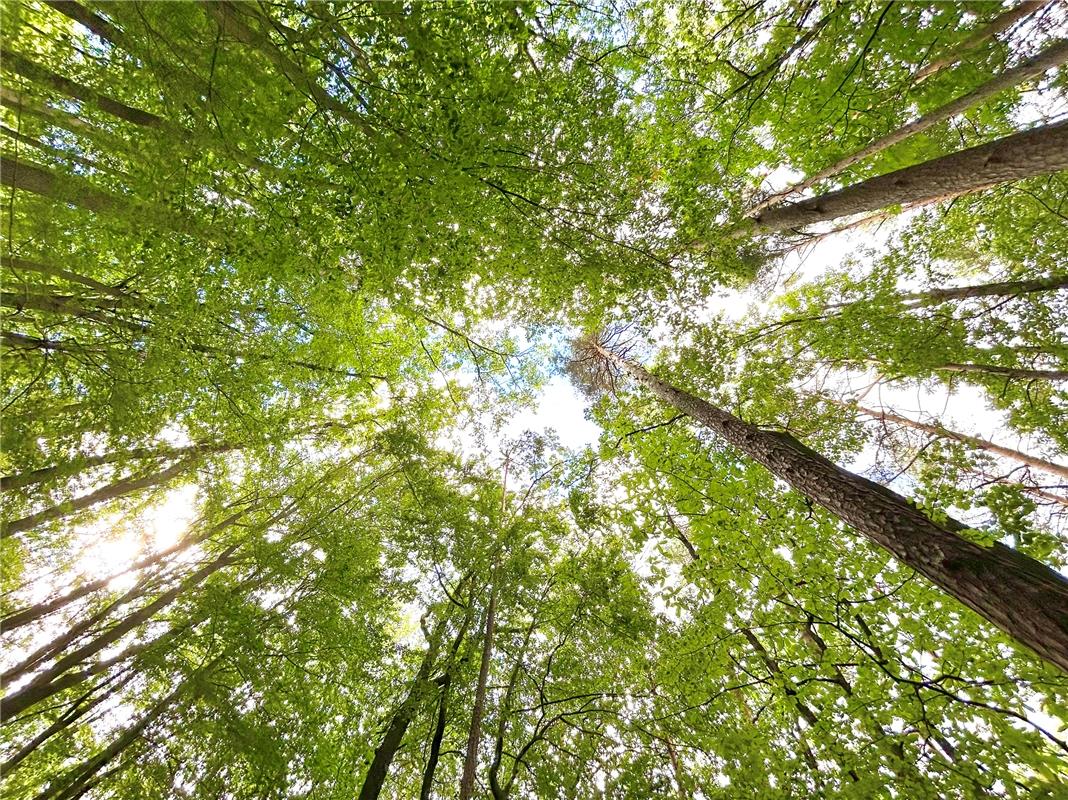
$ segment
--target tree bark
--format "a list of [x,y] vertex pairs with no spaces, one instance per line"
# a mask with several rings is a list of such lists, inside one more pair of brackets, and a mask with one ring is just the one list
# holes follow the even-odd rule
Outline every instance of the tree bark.
[[233,562],[232,555],[239,545],[232,545],[218,557],[202,567],[180,584],[164,593],[155,600],[127,617],[121,622],[80,647],[73,650],[17,692],[4,698],[0,705],[5,719],[9,719],[67,687],[60,679],[63,673],[96,654],[151,618],[155,613],[168,605],[184,592],[197,586],[213,573]]
[[34,800],[73,800],[81,796],[89,787],[94,776],[104,767],[140,738],[144,731],[167,711],[181,696],[187,690],[189,681],[185,679],[174,690],[159,701],[133,725],[122,732],[107,748],[68,771],[65,776],[58,781],[58,785],[50,785]]
[[119,198],[94,188],[79,180],[76,188],[50,171],[0,154],[0,182],[9,187],[39,195],[60,203],[70,204],[85,209],[94,213],[127,212],[134,216],[125,202]]
[[487,607],[482,636],[482,650],[478,682],[473,706],[458,800],[470,800],[474,793],[482,721],[484,713],[489,667],[492,656],[498,588],[498,577],[494,569],[493,583]]
[[360,790],[358,800],[377,800],[387,777],[391,763],[419,706],[423,701],[432,684],[429,680],[430,673],[436,660],[441,638],[447,618],[443,613],[436,623],[421,664],[405,698],[392,717],[382,738],[375,750],[373,758]]
[[80,510],[162,484],[194,467],[199,459],[195,456],[180,461],[161,471],[136,478],[127,477],[86,495],[74,498],[67,502],[49,507],[30,515],[3,523],[0,532],[1,539],[29,530],[45,522],[62,518]]
[[751,216],[768,207],[775,205],[783,198],[811,187],[820,181],[838,174],[846,169],[903,141],[908,138],[957,115],[995,95],[1043,73],[1068,61],[1068,40],[1059,40],[1052,45],[1030,59],[995,76],[974,90],[947,103],[879,138],[864,147],[824,168],[802,181],[774,194],[755,206],[747,213]]
[[441,692],[439,700],[437,718],[426,765],[423,774],[420,791],[420,800],[429,800],[433,789],[434,777],[439,759],[447,721],[447,708],[448,698],[451,687],[451,674],[447,671],[441,678]]
[[0,630],[8,632],[31,623],[107,586],[115,578],[153,565],[176,553],[208,539],[236,522],[246,512],[240,512],[234,514],[195,537],[185,538],[168,548],[164,549],[136,562],[128,568],[119,573],[103,578],[88,582],[69,592],[51,600],[41,602],[15,612],[0,620]]
[[0,476],[0,492],[30,486],[56,478],[76,474],[87,469],[128,460],[155,459],[170,459],[198,455],[214,454],[242,449],[245,445],[224,442],[216,443],[205,442],[182,447],[148,447],[101,454],[54,465],[9,476]]
[[978,146],[865,180],[842,189],[803,200],[766,209],[750,217],[747,223],[737,229],[736,235],[767,233],[801,228],[810,224],[878,210],[893,205],[927,203],[984,189],[999,184],[1068,169],[1068,120],[1018,133]]
[[964,363],[947,363],[934,368],[939,371],[979,374],[984,374],[1026,380],[1036,380],[1063,381],[1068,380],[1068,370],[1043,370],[1008,367],[984,364]]
[[979,437],[956,432],[939,425],[928,424],[900,416],[884,409],[877,410],[854,404],[831,400],[833,404],[846,408],[852,408],[867,416],[879,420],[885,420],[939,437],[954,440],[1034,467],[1063,477],[1068,478],[1068,466],[1049,461],[1020,451],[1005,447]]
[[1068,287],[1068,274],[1056,274],[1048,277],[1026,280],[998,282],[968,286],[934,289],[923,292],[902,294],[899,298],[911,308],[925,307],[953,300],[964,300],[982,297],[1015,297],[1025,294],[1059,290]]
[[957,63],[971,50],[1017,22],[1049,4],[1052,0],[1023,0],[1018,5],[1004,12],[985,25],[975,31],[947,53],[914,73],[912,78],[914,83],[919,83],[934,74]]
[[46,4],[73,20],[81,24],[102,40],[114,45],[127,49],[124,35],[110,22],[73,0],[45,0]]
[[653,376],[650,372],[597,345],[597,352],[636,379],[662,401],[682,411],[808,497],[1014,639],[1060,669],[1068,672],[1068,579],[1038,561],[1000,543],[986,548],[959,535],[967,527],[951,518],[941,525],[931,520],[901,495],[841,468],[786,433],[763,430]]
[[113,297],[125,303],[140,305],[140,299],[124,291],[71,271],[58,267],[18,257],[3,255],[0,260],[4,267],[18,271],[28,271],[53,277],[57,277],[72,283],[76,283]]

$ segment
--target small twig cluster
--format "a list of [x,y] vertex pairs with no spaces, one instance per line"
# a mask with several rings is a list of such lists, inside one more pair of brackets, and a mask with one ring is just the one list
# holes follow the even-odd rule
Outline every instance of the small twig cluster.
[[617,384],[623,371],[615,358],[626,360],[637,343],[638,337],[630,324],[620,324],[577,337],[572,343],[570,357],[565,365],[565,370],[578,389],[589,396],[596,397],[607,392],[616,393]]

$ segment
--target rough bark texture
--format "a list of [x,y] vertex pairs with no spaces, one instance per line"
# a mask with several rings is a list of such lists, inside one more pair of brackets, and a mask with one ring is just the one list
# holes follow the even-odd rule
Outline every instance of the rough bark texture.
[[842,189],[804,200],[767,209],[751,217],[749,225],[740,232],[768,233],[801,228],[814,223],[875,211],[892,205],[930,202],[979,190],[999,184],[1068,169],[1068,122],[1060,122],[1011,135],[995,141],[872,178]]
[[952,520],[940,525],[930,519],[899,494],[837,466],[788,434],[762,430],[693,395],[676,388],[604,349],[601,353],[632,375],[664,402],[684,412],[868,538],[1007,634],[1051,663],[1068,673],[1068,579],[1041,563],[1000,543],[987,548],[958,535],[966,527]]
[[927,424],[898,415],[886,410],[876,410],[857,405],[856,410],[874,419],[885,420],[939,437],[955,440],[998,455],[1015,460],[1057,475],[1068,478],[1068,466],[1055,463],[1026,453],[1002,446],[979,437],[959,433],[937,425]]
[[1049,4],[1052,0],[1024,0],[1016,6],[1004,12],[985,25],[979,28],[946,54],[920,69],[913,76],[913,81],[917,83],[958,62],[971,50],[1022,19]]
[[947,120],[1000,93],[1068,61],[1068,40],[1059,40],[1032,58],[995,76],[969,93],[963,95],[875,140],[866,146],[822,169],[798,183],[773,195],[750,210],[750,215],[775,204],[782,198],[801,191],[909,138],[943,121]]

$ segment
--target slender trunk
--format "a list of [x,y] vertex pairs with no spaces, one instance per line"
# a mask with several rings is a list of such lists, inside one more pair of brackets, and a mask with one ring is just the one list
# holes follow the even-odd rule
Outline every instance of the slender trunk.
[[0,334],[0,338],[9,350],[24,351],[34,351],[47,353],[58,352],[77,354],[97,353],[104,352],[110,348],[83,345],[73,340],[48,340],[9,331],[4,331]]
[[17,271],[28,271],[52,277],[57,277],[72,283],[76,283],[121,300],[126,303],[140,304],[140,299],[120,289],[108,285],[83,275],[55,266],[13,256],[1,255],[0,262],[5,267]]
[[426,765],[423,774],[420,791],[420,800],[430,800],[433,787],[435,772],[439,759],[447,721],[447,708],[448,698],[451,686],[451,673],[446,673],[441,680],[441,690],[435,728]]
[[428,690],[432,685],[428,678],[436,660],[447,617],[443,614],[439,618],[429,639],[426,652],[415,677],[406,696],[392,717],[382,738],[375,750],[373,758],[359,793],[358,800],[377,800],[387,777],[391,763],[418,708],[424,700]]
[[751,233],[768,233],[801,228],[811,224],[882,209],[888,206],[926,203],[983,189],[999,184],[1068,169],[1068,120],[1018,133],[978,146],[865,180],[842,189],[803,200],[766,209],[750,217],[748,224],[736,230],[736,236]]
[[482,652],[477,686],[472,711],[469,732],[459,793],[459,800],[470,800],[474,793],[482,721],[484,713],[489,667],[492,656],[498,588],[498,577],[494,569],[493,582],[487,607],[482,636]]
[[126,48],[124,35],[110,22],[73,0],[45,0],[46,4],[57,10],[66,16],[82,25],[102,40],[116,46]]
[[932,306],[951,300],[966,300],[981,297],[1017,297],[1024,294],[1052,291],[1068,288],[1068,274],[1056,274],[1043,278],[1024,280],[996,282],[992,283],[930,290],[923,292],[900,294],[899,299],[911,308]]
[[1043,370],[1008,367],[984,364],[964,363],[948,363],[934,368],[939,371],[978,374],[985,374],[1025,380],[1037,380],[1060,381],[1068,380],[1068,370]]
[[508,796],[511,780],[505,788],[500,785],[499,777],[500,769],[502,765],[505,739],[511,714],[511,704],[520,669],[532,636],[537,625],[537,617],[535,616],[526,630],[522,644],[517,654],[505,693],[498,712],[498,728],[495,741],[494,756],[488,775],[491,793],[496,800],[506,800]]
[[125,730],[105,749],[71,769],[55,784],[44,790],[35,800],[72,800],[82,795],[98,772],[140,738],[144,731],[174,705],[189,686],[189,678],[179,684],[174,690],[159,701],[133,725]]
[[108,577],[86,582],[77,588],[52,600],[44,601],[12,613],[0,620],[0,630],[8,632],[31,623],[107,586],[110,582],[123,575],[140,570],[158,563],[170,556],[205,540],[235,523],[246,512],[238,512],[219,523],[210,527],[198,536],[184,538],[172,546],[157,552],[136,562],[126,569]]
[[885,420],[939,437],[954,440],[1034,467],[1063,477],[1068,478],[1068,466],[1059,464],[973,436],[956,432],[939,425],[927,424],[900,416],[884,409],[876,410],[857,405],[831,400],[833,404],[846,408],[853,408],[863,414],[878,420]]
[[239,545],[232,545],[218,557],[195,572],[184,582],[162,594],[157,599],[130,615],[122,622],[64,656],[20,690],[2,700],[2,708],[5,718],[9,719],[66,687],[58,679],[68,670],[96,654],[154,616],[156,612],[169,605],[184,592],[197,586],[213,573],[233,562],[232,555]]
[[1052,0],[1023,0],[1018,5],[1004,12],[985,25],[979,28],[944,55],[914,73],[912,79],[914,83],[919,83],[934,74],[957,63],[971,50],[1017,22],[1049,4]]
[[1047,71],[1068,61],[1068,40],[1059,40],[1032,58],[995,76],[969,93],[963,95],[875,140],[869,144],[782,191],[774,194],[754,207],[747,213],[751,216],[766,208],[776,204],[783,198],[811,187],[820,181],[838,174],[850,167],[950,118],[957,116],[972,107],[1027,80],[1040,76]]
[[164,119],[159,116],[125,104],[89,87],[52,72],[19,54],[4,49],[3,56],[4,66],[29,81],[46,85],[59,92],[77,100],[86,106],[95,107],[104,112],[139,126],[159,129],[165,125]]
[[135,448],[130,450],[107,453],[74,460],[9,476],[0,476],[0,492],[23,488],[54,479],[80,473],[85,470],[99,466],[120,462],[153,458],[160,459],[170,459],[196,455],[208,455],[242,449],[244,445],[225,442],[215,443],[204,442],[182,447]]
[[63,518],[73,513],[101,503],[129,495],[142,490],[163,484],[194,467],[199,459],[195,456],[177,462],[164,470],[137,478],[127,477],[86,495],[82,495],[64,503],[46,508],[33,514],[4,523],[0,531],[0,539],[26,531],[46,522]]
[[[34,737],[9,758],[0,765],[0,774],[8,776],[28,757],[49,739],[67,729],[95,707],[113,695],[135,677],[135,673],[131,672],[104,693],[96,693],[101,685],[94,686],[80,697],[62,714],[52,723]],[[103,682],[105,684],[112,679],[108,679]]]
[[651,391],[658,399],[684,412],[805,495],[1007,634],[1062,670],[1068,671],[1068,579],[1043,564],[999,542],[987,548],[958,535],[967,527],[951,519],[937,525],[902,496],[867,479],[844,470],[788,434],[763,430],[663,381],[598,345],[596,350]]
[[367,134],[372,134],[373,130],[366,120],[334,97],[319,85],[315,79],[305,73],[302,67],[291,59],[262,33],[253,29],[243,21],[238,6],[225,0],[202,0],[202,6],[217,24],[222,32],[253,48],[270,61],[298,90],[303,92],[321,109],[328,110],[353,123]]
[[61,177],[48,170],[0,154],[0,182],[9,187],[39,195],[63,204],[70,204],[95,213],[119,212],[128,214],[133,218],[138,217],[125,202],[117,197],[92,187],[83,181]]

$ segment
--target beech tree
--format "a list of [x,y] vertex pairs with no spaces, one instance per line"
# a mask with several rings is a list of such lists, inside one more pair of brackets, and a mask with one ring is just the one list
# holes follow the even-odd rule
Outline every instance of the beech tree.
[[[1065,6],[1051,2],[918,3],[787,0],[466,3],[12,0],[0,19],[0,356],[0,415],[0,782],[13,798],[648,798],[1053,798],[1063,795],[1068,711],[1065,273]],[[566,347],[578,331],[625,330],[616,345],[587,340],[601,392],[582,409]]]

